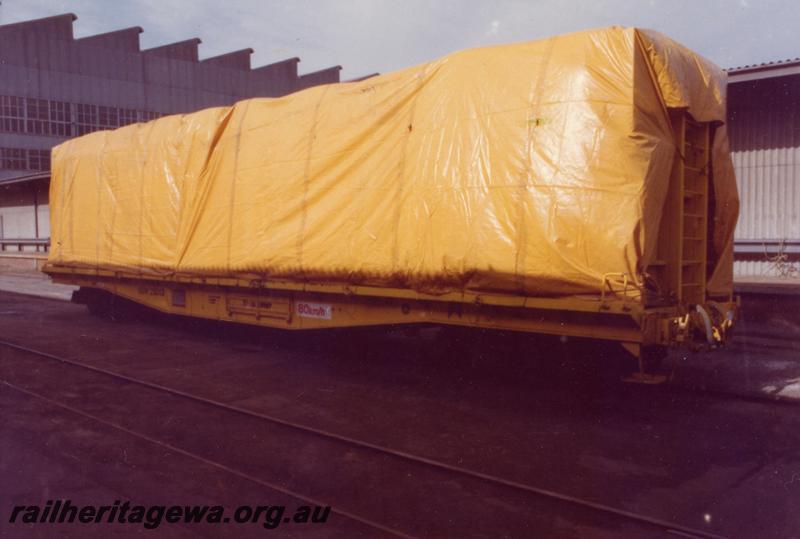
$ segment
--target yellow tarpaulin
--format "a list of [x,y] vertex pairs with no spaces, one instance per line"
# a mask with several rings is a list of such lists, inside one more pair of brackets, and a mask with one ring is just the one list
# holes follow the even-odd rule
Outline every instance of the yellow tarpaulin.
[[[52,264],[154,273],[251,277],[404,287],[432,293],[456,290],[497,291],[534,296],[596,292],[605,273],[625,273],[641,285],[640,271],[655,257],[656,237],[675,151],[664,107],[686,107],[696,120],[725,122],[725,74],[711,63],[656,32],[615,27],[566,35],[539,41],[458,52],[423,65],[353,83],[326,85],[276,99],[262,98],[92,134],[67,141],[54,149],[51,191],[52,246],[49,259]],[[716,131],[713,168],[715,198],[714,248],[720,259],[709,287],[712,293],[730,293],[732,237],[739,205],[724,127]]]

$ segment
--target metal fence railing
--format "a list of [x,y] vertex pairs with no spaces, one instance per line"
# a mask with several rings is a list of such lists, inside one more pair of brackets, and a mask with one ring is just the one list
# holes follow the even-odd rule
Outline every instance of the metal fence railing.
[[0,238],[0,253],[47,253],[49,250],[50,239],[22,238]]
[[784,239],[735,239],[734,246],[734,250],[735,254],[750,255],[779,255],[781,254],[794,255],[800,254],[800,240]]

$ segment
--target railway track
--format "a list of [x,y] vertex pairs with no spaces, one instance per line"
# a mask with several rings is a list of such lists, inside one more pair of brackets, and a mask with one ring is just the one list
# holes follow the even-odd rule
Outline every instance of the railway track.
[[[598,517],[615,519],[620,522],[630,523],[650,531],[689,537],[715,538],[720,536],[708,531],[685,526],[653,517],[490,474],[470,469],[321,429],[190,393],[95,366],[73,359],[62,357],[8,341],[0,341],[0,345],[18,353],[99,375],[122,384],[130,384],[202,406],[291,430],[297,433],[314,437],[326,442],[360,450],[385,458],[395,459],[441,473],[480,483],[496,488],[514,491],[590,513]],[[286,487],[273,481],[268,481],[238,468],[207,457],[163,439],[108,419],[8,380],[2,379],[0,383],[8,388],[141,439],[261,486],[315,505],[330,505],[332,512],[383,534],[398,537],[411,537],[415,535],[380,522],[360,513]]]

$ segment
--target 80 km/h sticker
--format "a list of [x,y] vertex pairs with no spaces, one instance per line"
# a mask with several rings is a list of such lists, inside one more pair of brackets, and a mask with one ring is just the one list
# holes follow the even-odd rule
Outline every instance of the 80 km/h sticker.
[[322,319],[328,320],[332,319],[332,306],[329,304],[324,304],[304,302],[296,302],[296,312],[299,317]]

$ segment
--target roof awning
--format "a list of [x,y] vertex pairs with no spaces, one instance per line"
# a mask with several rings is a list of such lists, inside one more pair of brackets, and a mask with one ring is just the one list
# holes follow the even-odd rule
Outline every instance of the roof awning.
[[24,182],[44,180],[49,180],[51,174],[49,171],[45,171],[6,178],[0,178],[0,186],[2,186]]

